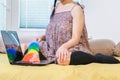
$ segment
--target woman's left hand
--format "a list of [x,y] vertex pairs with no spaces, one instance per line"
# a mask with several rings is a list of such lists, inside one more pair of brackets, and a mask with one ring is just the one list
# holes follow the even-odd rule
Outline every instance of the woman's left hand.
[[70,61],[71,52],[69,52],[67,48],[63,46],[62,46],[57,50],[56,55],[58,64],[63,65],[69,65]]

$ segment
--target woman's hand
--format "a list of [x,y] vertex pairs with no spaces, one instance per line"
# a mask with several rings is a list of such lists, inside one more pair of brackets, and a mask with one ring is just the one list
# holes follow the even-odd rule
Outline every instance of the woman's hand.
[[58,64],[63,65],[69,65],[70,61],[71,52],[69,52],[67,48],[63,46],[62,46],[57,50],[56,55]]
[[36,41],[41,42],[43,40],[45,40],[45,35],[43,35],[38,37],[37,36]]

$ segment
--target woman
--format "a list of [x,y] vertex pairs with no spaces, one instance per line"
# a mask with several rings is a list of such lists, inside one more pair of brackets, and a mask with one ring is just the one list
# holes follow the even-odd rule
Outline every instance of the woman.
[[55,0],[54,3],[54,7],[53,11],[51,15],[50,23],[48,25],[46,31],[46,35],[44,35],[42,36],[37,38],[37,41],[39,41],[41,46],[40,49],[40,50],[47,59],[51,60],[52,57],[56,57],[57,59],[57,63],[61,65],[67,65],[71,64],[72,65],[83,64],[87,64],[93,62],[110,63],[119,63],[119,61],[114,58],[110,56],[104,56],[106,55],[98,54],[93,56],[91,51],[90,50],[88,42],[87,32],[86,30],[84,18],[84,13],[82,7],[78,4],[74,2],[72,1],[74,0],[60,0],[59,4],[58,2],[57,4],[57,0]]

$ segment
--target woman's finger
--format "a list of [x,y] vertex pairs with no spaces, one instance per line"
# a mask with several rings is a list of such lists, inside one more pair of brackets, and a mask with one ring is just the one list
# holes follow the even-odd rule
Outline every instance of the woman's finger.
[[65,62],[66,61],[67,53],[65,51],[64,54],[63,61]]
[[60,61],[60,51],[57,52],[59,61]]
[[67,50],[65,50],[64,53],[64,59],[63,57],[64,63],[66,61],[68,54]]
[[60,62],[62,62],[63,56],[63,51],[60,51]]
[[37,38],[36,41],[40,42],[41,40],[41,38]]

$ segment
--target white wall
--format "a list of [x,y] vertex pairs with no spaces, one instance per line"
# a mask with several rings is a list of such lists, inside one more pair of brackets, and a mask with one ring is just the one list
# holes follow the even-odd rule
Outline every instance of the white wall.
[[[119,23],[120,19],[120,8],[119,10],[120,4],[119,6],[120,0],[82,0],[82,2],[85,6],[86,23],[88,30],[89,37],[93,39],[105,38],[114,40],[116,43],[120,41],[120,36],[119,38],[120,30],[119,32],[120,21]],[[7,0],[8,7],[10,8],[10,12],[7,15],[7,28],[10,29],[18,28],[19,18],[19,0]],[[10,16],[11,14],[11,18]]]
[[105,38],[114,40],[116,43],[120,41],[120,0],[83,0],[83,2],[85,6],[86,23],[88,29],[89,37],[92,37],[92,39],[98,39]]

